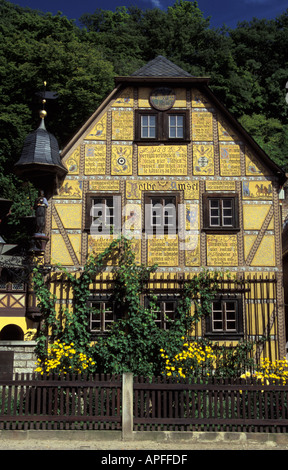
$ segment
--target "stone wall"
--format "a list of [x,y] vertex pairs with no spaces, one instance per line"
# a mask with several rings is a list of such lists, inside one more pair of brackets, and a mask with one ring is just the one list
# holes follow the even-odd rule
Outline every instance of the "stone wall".
[[36,343],[35,341],[0,341],[0,354],[3,352],[14,352],[13,369],[13,373],[31,373],[35,370],[36,356],[34,350]]

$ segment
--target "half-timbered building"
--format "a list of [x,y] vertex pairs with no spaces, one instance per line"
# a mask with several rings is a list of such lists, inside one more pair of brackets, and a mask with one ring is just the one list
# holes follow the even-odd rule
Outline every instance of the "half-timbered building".
[[[285,332],[279,191],[285,180],[285,175],[256,143],[209,88],[209,78],[194,77],[162,56],[159,56],[130,76],[116,77],[115,88],[90,118],[79,130],[62,152],[61,159],[68,172],[52,195],[47,197],[46,234],[49,239],[44,252],[44,263],[52,268],[60,263],[71,271],[81,270],[91,252],[101,253],[118,233],[131,235],[137,262],[149,266],[156,263],[159,267],[151,279],[151,284],[158,299],[159,313],[157,321],[162,328],[166,328],[166,319],[174,316],[181,282],[204,269],[228,272],[227,281],[213,302],[210,317],[198,325],[192,335],[229,345],[248,340],[255,340],[254,357],[282,358],[285,353]],[[91,287],[91,303],[98,315],[91,313],[90,326],[92,336],[104,333],[116,316],[110,297],[109,285],[111,265]],[[57,296],[59,305],[72,303],[69,293],[55,282],[53,289]]]

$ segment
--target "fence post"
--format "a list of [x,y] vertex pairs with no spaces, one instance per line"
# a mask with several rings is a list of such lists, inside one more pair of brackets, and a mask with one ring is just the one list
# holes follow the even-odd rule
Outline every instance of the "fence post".
[[123,373],[122,380],[122,440],[129,439],[132,437],[133,429],[133,373]]

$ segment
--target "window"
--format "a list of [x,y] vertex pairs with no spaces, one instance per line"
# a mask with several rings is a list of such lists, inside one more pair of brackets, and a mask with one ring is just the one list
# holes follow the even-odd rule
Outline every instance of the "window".
[[212,302],[211,315],[207,317],[206,326],[206,334],[212,336],[223,337],[227,338],[242,335],[243,331],[243,324],[242,305],[241,298],[234,297],[232,298],[227,296],[225,297],[220,297],[216,299]]
[[175,195],[154,195],[145,195],[144,201],[145,205],[145,230],[147,233],[160,234],[176,234],[177,228],[177,209],[178,197]]
[[189,111],[183,110],[155,111],[136,110],[135,118],[136,122],[135,131],[135,140],[142,141],[187,141],[189,140]]
[[102,195],[104,196],[93,195],[90,193],[87,197],[86,228],[85,228],[95,235],[108,234],[116,233],[120,230],[121,226],[121,196],[117,195]]
[[89,321],[90,329],[89,327],[91,333],[96,333],[96,334],[108,332],[112,324],[120,318],[118,310],[115,307],[115,303],[107,298],[106,299],[92,300],[90,303],[91,310],[90,311],[90,323]]
[[[177,299],[173,296],[171,296],[171,299],[168,297],[156,300],[156,302],[152,304],[154,309],[154,304],[156,308],[152,311],[155,315],[155,322],[158,327],[166,330],[170,328],[171,324],[175,320],[175,316],[177,308]],[[145,302],[148,309],[150,305],[149,299],[146,299]]]
[[145,138],[154,139],[156,136],[156,116],[154,115],[145,115],[141,116],[141,138]]
[[184,135],[184,119],[183,115],[170,115],[168,116],[169,120],[169,138],[178,138],[182,139]]
[[236,194],[230,195],[226,195],[204,194],[203,198],[204,218],[204,229],[227,231],[232,230],[239,230],[238,209],[238,197]]

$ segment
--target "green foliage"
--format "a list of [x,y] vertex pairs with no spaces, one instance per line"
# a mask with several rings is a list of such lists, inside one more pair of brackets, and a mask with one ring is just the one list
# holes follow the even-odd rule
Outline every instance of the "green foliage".
[[[49,284],[44,278],[40,267],[34,269],[34,289],[43,318],[40,332],[38,336],[36,353],[43,368],[46,363],[51,368],[58,366],[53,357],[49,359],[48,342],[56,345],[54,350],[59,351],[58,341],[63,345],[62,349],[72,345],[75,352],[71,364],[80,364],[75,359],[81,354],[90,358],[89,371],[112,373],[132,372],[138,375],[152,376],[165,373],[165,359],[163,352],[170,358],[176,357],[183,348],[183,344],[201,319],[210,314],[212,300],[217,292],[223,273],[203,271],[184,283],[177,311],[174,319],[166,330],[160,329],[155,322],[157,309],[155,303],[156,297],[151,293],[151,301],[148,308],[142,305],[141,298],[143,292],[147,293],[147,282],[157,266],[147,267],[135,263],[135,255],[131,247],[131,240],[121,237],[114,240],[104,252],[97,256],[90,256],[80,274],[76,275],[59,266],[73,290],[73,312],[64,311],[58,316],[55,307],[55,297],[50,293]],[[117,259],[118,263],[113,270],[113,300],[120,314],[120,319],[113,323],[107,335],[98,337],[96,342],[92,342],[88,326],[90,310],[88,299],[91,294],[90,285],[95,276],[103,270],[109,259]],[[225,368],[232,368],[233,360],[228,363],[226,358]],[[242,361],[244,355],[239,355],[238,359]],[[191,311],[192,303],[194,307]]]
[[[58,101],[47,101],[46,106],[48,113],[46,128],[55,135],[61,148],[66,144],[75,132],[91,115],[113,86],[113,69],[109,61],[104,60],[98,47],[92,44],[85,31],[81,31],[75,24],[59,14],[54,16],[14,5],[4,0],[0,0],[0,39],[1,43],[0,58],[0,180],[0,196],[13,200],[10,222],[13,226],[19,224],[19,215],[31,215],[31,203],[26,185],[13,175],[13,166],[20,157],[24,141],[27,135],[38,127],[40,122],[39,111],[41,104],[36,94],[43,89],[43,82],[47,80],[47,89],[57,92],[59,96]],[[15,238],[15,230],[11,228],[9,236]]]
[[251,115],[243,115],[239,120],[239,121],[247,131],[256,141],[259,145],[270,157],[280,167],[287,171],[288,165],[286,154],[288,146],[288,124],[282,124],[280,120],[275,118],[267,118],[262,115],[253,114]]

